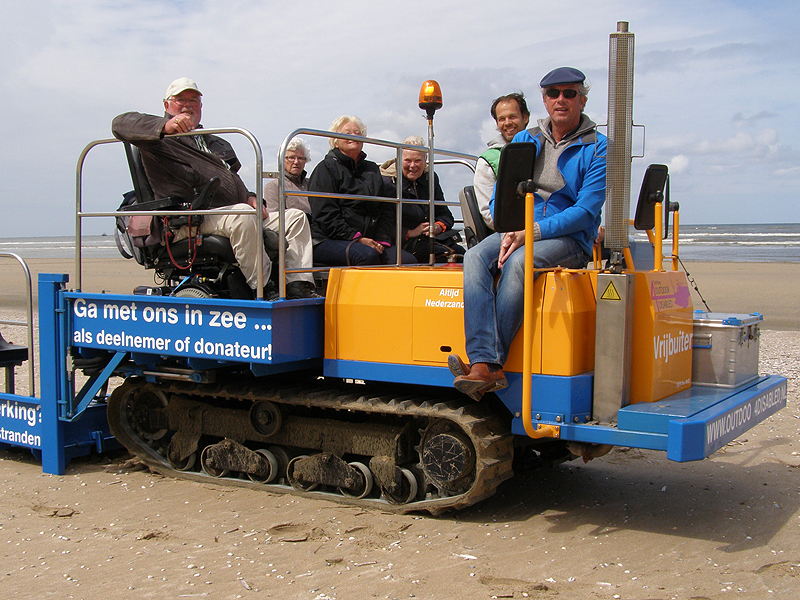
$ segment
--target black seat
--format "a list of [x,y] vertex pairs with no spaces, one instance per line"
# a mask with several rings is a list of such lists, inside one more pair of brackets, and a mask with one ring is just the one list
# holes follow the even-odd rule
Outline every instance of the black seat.
[[9,394],[13,394],[15,385],[14,366],[20,366],[23,362],[27,361],[29,356],[27,347],[15,345],[10,343],[3,338],[2,333],[0,333],[0,368],[5,368],[5,393]]
[[[153,269],[167,288],[186,287],[188,276],[203,284],[211,295],[238,298],[252,298],[252,293],[238,267],[229,239],[218,235],[193,235],[177,242],[171,240],[171,234],[187,224],[196,229],[202,221],[202,216],[179,215],[165,218],[153,217],[149,224],[150,236],[133,236],[130,232],[131,217],[117,217],[115,236],[119,250],[125,258],[133,258],[146,269]],[[156,198],[147,178],[138,148],[127,142],[123,142],[134,188],[133,192],[127,193],[119,211],[134,210],[202,210],[208,208],[219,185],[219,178],[213,178],[190,200],[175,198]],[[162,294],[170,291],[161,289]]]
[[494,231],[487,226],[479,209],[473,185],[464,187],[459,194],[459,199],[461,207],[465,230],[464,231],[468,249],[474,246]]

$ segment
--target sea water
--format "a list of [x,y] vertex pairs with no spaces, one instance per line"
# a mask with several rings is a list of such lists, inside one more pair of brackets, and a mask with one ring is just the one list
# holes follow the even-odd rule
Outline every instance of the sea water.
[[[715,225],[679,225],[679,255],[682,260],[718,262],[785,262],[796,263],[800,262],[800,224],[737,224]],[[664,253],[671,253],[672,240],[671,236],[665,243]],[[646,234],[642,232],[634,232],[634,239],[646,240]]]
[[[75,236],[56,236],[54,237],[11,238],[0,238],[0,252],[10,252],[18,255],[23,259],[46,258],[75,258]],[[112,258],[117,257],[122,258],[117,248],[114,236],[106,235],[102,236],[83,236],[82,241],[82,257],[87,258]]]
[[[719,262],[783,262],[800,263],[800,223],[784,224],[681,225],[679,232],[679,252],[681,260]],[[73,258],[75,254],[75,240],[73,236],[26,238],[0,238],[0,252],[12,252],[24,258]],[[112,234],[101,236],[83,236],[82,241],[82,257],[87,258],[121,258]],[[646,240],[646,233],[631,230],[632,239]],[[665,243],[665,253],[671,252],[672,242],[670,237]]]

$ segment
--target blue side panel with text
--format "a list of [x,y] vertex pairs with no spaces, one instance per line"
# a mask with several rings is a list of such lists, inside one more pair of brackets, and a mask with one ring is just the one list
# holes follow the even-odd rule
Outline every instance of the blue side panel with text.
[[222,363],[247,363],[257,366],[283,365],[306,362],[311,359],[321,359],[323,350],[323,300],[314,303],[285,301],[278,303],[209,299],[66,293],[69,308],[71,344],[76,347],[207,360]]
[[786,406],[788,389],[786,379],[779,376],[763,377],[755,384],[737,393],[726,400],[688,418],[669,421],[669,445],[667,449],[667,457],[672,460],[686,461],[706,458],[759,423]]
[[35,449],[42,449],[42,420],[40,403],[32,397],[30,402],[24,400],[19,396],[0,393],[0,444],[7,444]]

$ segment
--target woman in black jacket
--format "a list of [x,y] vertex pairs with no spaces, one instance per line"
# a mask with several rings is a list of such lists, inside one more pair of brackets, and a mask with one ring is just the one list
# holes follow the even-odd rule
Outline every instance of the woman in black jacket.
[[[402,248],[415,256],[418,262],[428,263],[430,255],[430,234],[429,173],[426,153],[405,148],[402,152],[403,193],[402,197],[406,200],[424,201],[423,203],[403,202],[402,225]],[[437,263],[460,259],[457,255],[463,255],[466,250],[457,243],[461,239],[459,234],[453,230],[454,218],[445,201],[438,177],[434,172],[434,252]],[[397,173],[396,158],[383,163],[380,168],[382,175],[391,188],[392,195],[396,197]],[[424,147],[425,141],[419,136],[409,136],[402,143]]]
[[[397,261],[395,238],[396,205],[392,203],[344,198],[323,198],[311,197],[312,221],[312,233],[315,263],[332,266],[347,265],[391,264]],[[393,197],[393,190],[385,182],[376,163],[366,160],[362,141],[330,138],[331,150],[313,171],[308,184],[308,190],[343,194]],[[356,116],[341,116],[334,121],[329,130],[334,132],[366,137],[366,127]],[[414,256],[404,251],[401,258],[404,264],[416,262]]]

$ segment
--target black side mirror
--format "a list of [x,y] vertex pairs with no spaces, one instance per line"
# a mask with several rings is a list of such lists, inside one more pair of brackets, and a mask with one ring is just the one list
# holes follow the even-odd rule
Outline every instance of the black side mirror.
[[655,204],[661,201],[663,209],[664,219],[663,238],[668,237],[671,207],[669,195],[669,178],[667,165],[659,164],[650,164],[647,169],[644,177],[637,204],[633,227],[637,230],[649,230],[655,228]]
[[499,162],[498,175],[495,191],[494,218],[495,231],[504,232],[518,231],[524,229],[525,221],[525,194],[518,191],[519,184],[533,179],[534,164],[537,154],[536,144],[529,142],[518,142],[508,144],[502,148]]

